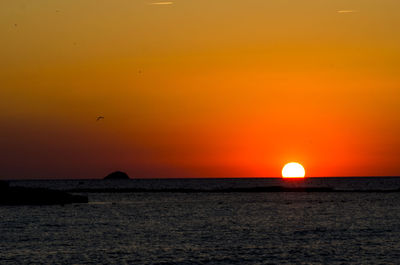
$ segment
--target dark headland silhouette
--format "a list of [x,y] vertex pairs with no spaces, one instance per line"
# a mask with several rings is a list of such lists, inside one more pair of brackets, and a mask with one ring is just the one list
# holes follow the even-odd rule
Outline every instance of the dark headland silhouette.
[[0,205],[61,205],[75,203],[88,203],[88,197],[79,195],[73,195],[63,191],[53,190],[42,188],[11,187],[10,187],[8,183],[4,181],[0,181]]
[[103,178],[106,180],[123,180],[130,179],[130,177],[124,172],[120,171],[116,171],[111,173],[105,177]]

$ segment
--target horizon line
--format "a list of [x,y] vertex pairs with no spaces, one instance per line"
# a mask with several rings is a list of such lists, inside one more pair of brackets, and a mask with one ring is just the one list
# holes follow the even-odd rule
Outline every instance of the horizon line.
[[[210,180],[211,179],[285,179],[281,177],[140,177],[134,178],[136,177],[132,177],[128,180],[162,180],[175,179],[179,180],[188,179],[198,179],[196,180],[206,179]],[[0,181],[27,181],[44,180],[42,181],[49,180],[82,180],[80,181],[87,180],[104,180],[104,177],[82,178],[45,178],[38,177],[34,178],[0,178]],[[400,175],[381,175],[377,176],[369,175],[365,175],[361,176],[353,175],[354,176],[348,175],[350,176],[313,176],[301,178],[290,178],[290,180],[298,181],[310,178],[400,178]]]

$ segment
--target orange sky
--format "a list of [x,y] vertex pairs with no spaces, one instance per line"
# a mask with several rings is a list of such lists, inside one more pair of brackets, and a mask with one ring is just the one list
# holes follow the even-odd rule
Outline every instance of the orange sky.
[[[0,6],[0,178],[82,178],[101,177],[114,170],[122,170],[134,177],[279,177],[284,164],[291,161],[303,163],[307,176],[343,176],[400,175],[400,33],[400,2],[396,0],[311,0],[305,1],[285,0],[180,0],[161,5],[159,1],[137,0],[3,0]],[[96,122],[97,115],[104,115],[104,120]]]

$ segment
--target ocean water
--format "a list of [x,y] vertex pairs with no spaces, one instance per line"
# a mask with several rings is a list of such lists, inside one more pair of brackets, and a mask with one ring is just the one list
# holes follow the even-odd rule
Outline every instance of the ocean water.
[[[140,192],[136,193],[87,193],[90,203],[59,206],[0,206],[0,264],[188,264],[366,264],[396,264],[400,258],[400,192],[386,193],[373,192],[367,193],[354,192],[342,193],[307,192],[191,193],[156,192]],[[193,187],[205,189],[218,188],[268,186],[280,184],[285,185],[327,186],[344,189],[396,189],[400,187],[400,178],[342,178],[338,179],[309,179],[302,182],[284,182],[278,179],[190,180],[138,180],[114,182],[96,180],[42,181],[15,181],[12,185],[51,187],[65,190],[77,187],[109,187],[188,188]]]

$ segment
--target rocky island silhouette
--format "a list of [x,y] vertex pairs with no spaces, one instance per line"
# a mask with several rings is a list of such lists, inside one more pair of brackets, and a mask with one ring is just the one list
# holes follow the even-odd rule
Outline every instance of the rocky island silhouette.
[[131,178],[127,175],[127,173],[120,171],[116,171],[111,173],[105,177],[103,178],[106,180],[126,180]]

